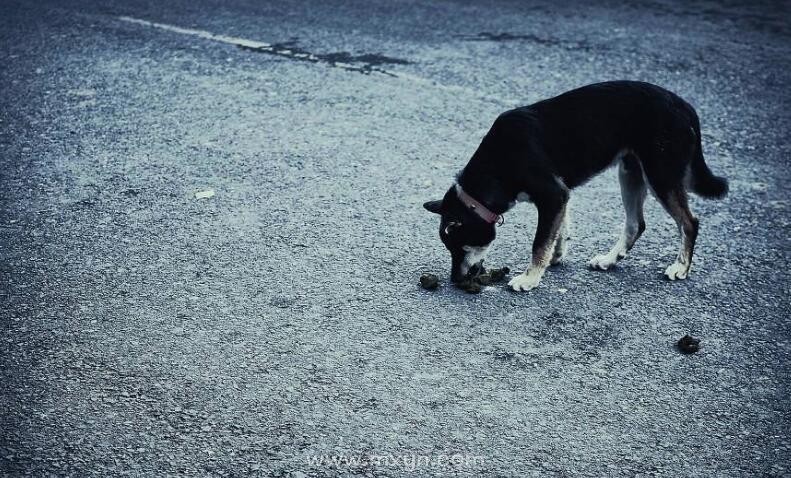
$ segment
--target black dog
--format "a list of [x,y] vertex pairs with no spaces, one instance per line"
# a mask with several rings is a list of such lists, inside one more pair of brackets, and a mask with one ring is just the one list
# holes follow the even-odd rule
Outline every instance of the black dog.
[[567,225],[566,209],[570,191],[613,164],[618,164],[622,198],[626,213],[626,223],[620,239],[609,253],[593,257],[590,267],[606,270],[627,254],[644,230],[643,205],[648,187],[676,222],[682,235],[681,250],[675,262],[666,269],[665,274],[671,280],[686,278],[689,272],[699,223],[688,208],[687,188],[703,197],[722,198],[728,191],[728,180],[713,175],[703,159],[699,120],[695,110],[680,97],[660,87],[643,82],[616,81],[589,85],[537,103],[505,112],[498,117],[467,165],[442,200],[426,202],[424,208],[441,215],[440,238],[451,253],[453,282],[481,272],[485,253],[496,236],[495,225],[517,201],[532,201],[538,209],[538,224],[532,248],[532,260],[527,270],[509,281],[513,290],[529,290],[537,286],[547,266],[558,263],[564,255]]

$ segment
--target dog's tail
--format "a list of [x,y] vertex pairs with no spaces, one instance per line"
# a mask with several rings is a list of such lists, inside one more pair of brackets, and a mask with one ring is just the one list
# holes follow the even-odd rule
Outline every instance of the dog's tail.
[[720,199],[727,195],[729,188],[728,181],[726,178],[714,175],[706,163],[703,156],[699,120],[693,109],[693,129],[697,137],[696,145],[691,164],[691,187],[692,191],[701,196],[707,198]]

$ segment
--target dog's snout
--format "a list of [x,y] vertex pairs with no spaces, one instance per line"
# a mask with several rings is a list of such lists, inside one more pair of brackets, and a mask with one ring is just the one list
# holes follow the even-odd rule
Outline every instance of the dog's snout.
[[482,264],[483,260],[470,265],[463,261],[457,266],[452,267],[451,278],[453,282],[460,282],[472,277],[475,277],[485,272],[485,270]]

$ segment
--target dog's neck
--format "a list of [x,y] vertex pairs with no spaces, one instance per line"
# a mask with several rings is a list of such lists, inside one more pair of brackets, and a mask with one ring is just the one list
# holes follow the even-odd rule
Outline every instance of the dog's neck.
[[516,193],[510,191],[504,181],[499,180],[496,176],[482,172],[469,173],[466,168],[457,178],[457,184],[468,194],[474,198],[492,212],[496,214],[500,215],[506,212],[512,207],[516,200]]

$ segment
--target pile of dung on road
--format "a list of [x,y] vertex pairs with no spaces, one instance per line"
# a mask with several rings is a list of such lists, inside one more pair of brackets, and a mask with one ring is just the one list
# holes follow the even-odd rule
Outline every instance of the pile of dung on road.
[[[454,285],[468,293],[476,294],[481,292],[483,287],[490,285],[497,282],[503,281],[510,271],[508,267],[486,271],[474,276],[468,276],[463,280]],[[420,276],[420,284],[424,289],[433,290],[439,286],[439,281],[437,275],[426,273]]]
[[510,271],[509,267],[504,267],[500,269],[493,269],[474,276],[468,276],[462,281],[455,285],[466,292],[475,294],[480,293],[483,287],[502,281]]
[[423,273],[420,278],[420,284],[422,288],[429,290],[433,290],[437,288],[439,284],[439,280],[437,276],[433,274],[427,273]]
[[685,354],[692,354],[698,352],[700,349],[700,339],[695,338],[689,335],[686,335],[677,341],[677,346],[680,351]]

